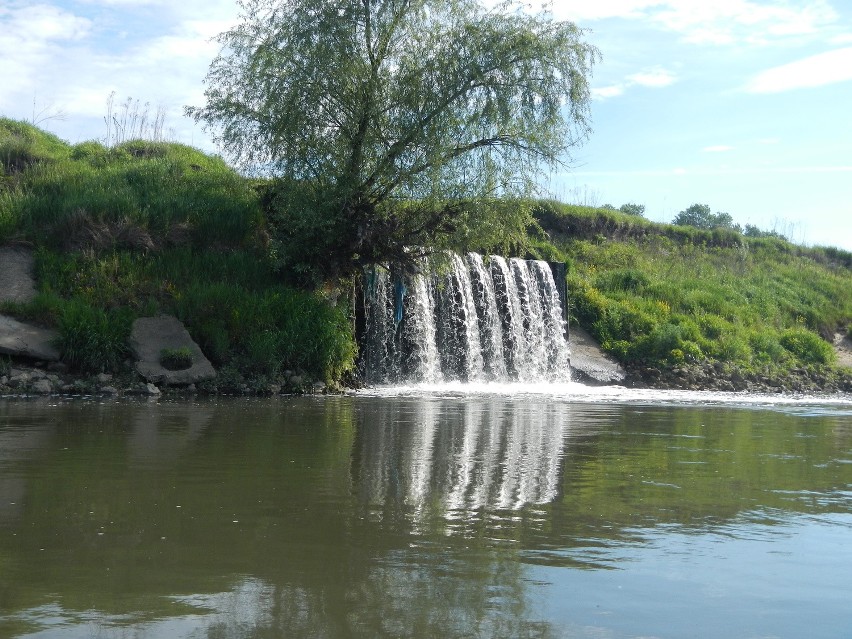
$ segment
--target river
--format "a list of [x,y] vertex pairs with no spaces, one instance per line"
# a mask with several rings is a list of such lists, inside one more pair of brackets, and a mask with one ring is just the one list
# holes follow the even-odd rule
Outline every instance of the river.
[[852,400],[729,396],[610,389],[493,387],[446,387],[383,389],[350,396],[196,400],[0,399],[0,636],[38,639],[358,637],[783,638],[838,639],[852,634]]

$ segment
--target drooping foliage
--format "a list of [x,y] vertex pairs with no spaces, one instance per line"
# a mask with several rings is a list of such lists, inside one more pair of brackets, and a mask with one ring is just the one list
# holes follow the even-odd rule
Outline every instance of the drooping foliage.
[[494,207],[471,207],[474,199],[527,192],[541,168],[564,160],[571,147],[583,141],[589,133],[589,77],[598,53],[573,23],[553,20],[548,14],[531,15],[509,1],[488,9],[477,0],[242,0],[242,23],[218,37],[223,49],[207,75],[206,106],[187,108],[188,113],[209,126],[226,153],[245,167],[281,178],[269,202],[276,215],[278,257],[287,270],[303,271],[307,279],[321,279],[347,272],[361,263],[412,258],[415,246],[439,247],[466,226],[491,227],[494,243],[521,236],[530,219],[528,207],[497,211]]

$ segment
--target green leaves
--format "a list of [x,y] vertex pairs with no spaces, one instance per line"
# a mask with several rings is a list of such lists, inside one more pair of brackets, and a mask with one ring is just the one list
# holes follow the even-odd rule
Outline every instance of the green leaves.
[[[598,53],[574,24],[527,13],[510,1],[488,9],[475,0],[301,0],[297,1],[245,0],[242,23],[218,37],[223,49],[208,71],[205,107],[188,107],[187,113],[211,127],[225,150],[246,169],[281,176],[284,187],[299,191],[299,199],[283,195],[277,202],[292,209],[281,211],[282,256],[315,239],[309,228],[323,227],[323,276],[350,271],[361,261],[400,258],[406,246],[431,244],[456,231],[461,223],[478,224],[476,215],[458,219],[460,204],[498,195],[528,194],[540,170],[559,162],[589,134],[589,77]],[[419,212],[430,211],[429,219],[410,215],[415,207],[398,207],[400,201],[423,203]],[[314,198],[305,203],[305,182]]]

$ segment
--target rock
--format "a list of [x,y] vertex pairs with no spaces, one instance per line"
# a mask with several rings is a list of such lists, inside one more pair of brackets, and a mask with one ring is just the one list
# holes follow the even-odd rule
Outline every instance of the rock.
[[105,395],[117,395],[119,392],[117,388],[113,386],[104,386],[99,389],[99,393]]
[[31,301],[36,295],[35,282],[33,276],[34,257],[31,250],[23,248],[5,246],[0,248],[0,302],[8,302],[25,303]]
[[31,391],[36,394],[44,395],[48,395],[52,393],[53,389],[51,383],[46,379],[39,379],[33,383],[31,387]]
[[622,366],[612,358],[604,353],[596,342],[584,329],[576,325],[571,327],[570,334],[570,344],[571,354],[570,359],[571,371],[573,380],[597,385],[622,383],[626,377],[626,373]]
[[153,383],[148,383],[144,385],[145,394],[152,396],[156,396],[161,394],[161,390]]
[[60,373],[60,374],[68,372],[68,366],[61,362],[51,362],[48,366],[48,370],[55,373]]
[[113,379],[113,375],[106,373],[101,373],[95,376],[95,380],[101,384],[105,384]]
[[312,386],[312,391],[315,393],[322,393],[324,392],[326,388],[326,384],[322,382],[318,381],[319,382],[315,382]]
[[[130,346],[137,360],[136,369],[148,382],[175,385],[188,385],[216,377],[216,372],[212,365],[178,319],[172,316],[162,315],[154,318],[139,318],[134,322],[131,334]],[[163,349],[180,349],[185,347],[191,352],[192,363],[189,369],[171,371],[160,365],[160,354]]]
[[7,383],[13,388],[25,386],[29,384],[31,378],[29,374],[25,372],[13,369],[10,375]]
[[301,387],[304,383],[304,378],[300,375],[291,375],[288,380],[290,384],[295,387]]
[[268,392],[272,395],[276,395],[281,393],[282,388],[281,385],[277,384],[269,384],[268,388]]
[[8,355],[48,361],[59,361],[59,353],[54,344],[58,337],[58,332],[24,323],[7,316],[0,315],[0,355]]

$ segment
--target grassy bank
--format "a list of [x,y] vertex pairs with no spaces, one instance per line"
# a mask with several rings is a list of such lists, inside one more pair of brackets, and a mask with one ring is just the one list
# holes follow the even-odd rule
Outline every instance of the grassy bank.
[[130,327],[134,318],[168,312],[179,317],[220,372],[218,385],[224,388],[261,388],[281,380],[285,371],[309,379],[335,382],[352,369],[355,350],[346,310],[335,306],[321,294],[283,287],[268,258],[263,216],[255,186],[232,170],[220,159],[179,144],[132,141],[108,148],[92,141],[73,146],[24,123],[0,119],[0,243],[19,243],[35,247],[38,297],[28,305],[6,305],[5,311],[59,329],[61,358],[76,371],[117,371],[125,365]]
[[567,262],[573,320],[589,330],[608,352],[633,369],[670,369],[691,365],[722,364],[721,374],[781,377],[808,370],[837,378],[835,355],[831,342],[836,333],[847,333],[852,325],[852,253],[827,247],[805,248],[775,237],[749,238],[729,229],[706,230],[650,222],[642,218],[600,209],[541,202],[535,216],[549,237],[538,243],[538,252]]
[[[220,159],[182,145],[132,141],[108,148],[92,141],[72,146],[30,125],[0,118],[0,243],[21,243],[34,247],[40,292],[34,303],[0,309],[59,329],[62,359],[76,371],[115,371],[127,366],[127,338],[133,318],[165,312],[178,316],[220,372],[220,388],[262,389],[292,375],[334,383],[353,371],[355,351],[349,302],[337,294],[348,287],[340,283],[323,291],[296,290],[281,283],[300,279],[275,270],[267,225],[277,218],[264,209],[270,199],[258,196],[266,186],[238,175]],[[830,341],[836,333],[852,331],[852,253],[833,248],[797,246],[777,237],[747,238],[733,229],[706,230],[650,222],[640,216],[552,202],[531,203],[539,228],[532,229],[521,252],[567,263],[572,320],[589,330],[607,351],[645,381],[658,382],[669,372],[698,368],[717,378],[780,378],[804,375],[825,386],[852,384],[852,372],[839,370]],[[471,230],[467,248],[475,248],[476,229]]]

